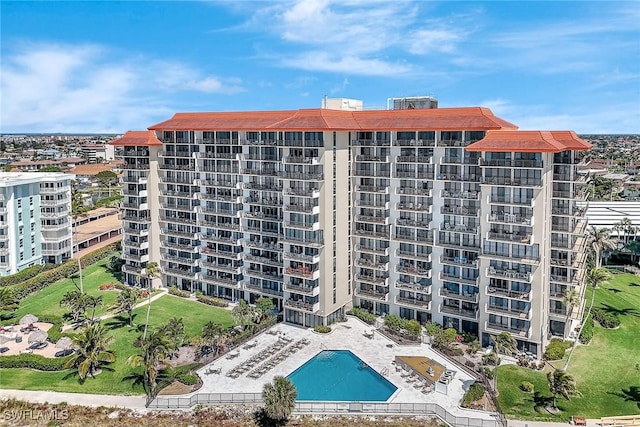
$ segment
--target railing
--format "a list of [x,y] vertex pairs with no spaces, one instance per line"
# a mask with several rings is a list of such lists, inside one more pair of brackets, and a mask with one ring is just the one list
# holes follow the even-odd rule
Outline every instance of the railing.
[[[316,401],[312,402],[296,402],[293,413],[311,413],[326,414],[330,413],[343,414],[355,413],[366,414],[428,415],[434,416],[450,425],[461,427],[499,427],[507,424],[493,418],[489,419],[455,416],[436,403],[374,403],[352,402],[327,402]],[[202,405],[262,403],[262,393],[197,393],[189,397],[167,397],[161,396],[157,397],[147,404],[147,407],[157,409],[169,409],[190,408],[196,405]]]

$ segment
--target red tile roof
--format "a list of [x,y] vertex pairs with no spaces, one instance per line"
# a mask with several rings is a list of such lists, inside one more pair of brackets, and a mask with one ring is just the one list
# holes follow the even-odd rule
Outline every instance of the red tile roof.
[[495,116],[489,109],[477,107],[465,107],[463,108],[448,108],[405,110],[381,110],[347,111],[324,109],[303,109],[291,111],[185,113],[178,113],[168,120],[149,127],[152,130],[193,130],[197,131],[266,130],[295,130],[299,131],[310,130],[363,130],[367,131],[386,130],[468,130],[517,129],[517,126]]
[[572,131],[528,131],[506,130],[490,130],[483,139],[468,146],[465,149],[472,152],[549,152],[554,153],[569,150],[588,150],[593,145],[581,139]]
[[162,146],[162,142],[156,138],[155,132],[148,130],[144,131],[128,131],[121,137],[108,143],[111,145],[120,146]]

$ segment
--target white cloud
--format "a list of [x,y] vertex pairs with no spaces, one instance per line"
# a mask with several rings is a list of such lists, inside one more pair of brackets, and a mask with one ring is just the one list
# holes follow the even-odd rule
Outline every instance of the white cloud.
[[321,51],[313,51],[282,59],[285,65],[310,71],[319,71],[336,72],[354,74],[372,76],[385,76],[390,77],[404,75],[413,69],[405,63],[393,63],[386,60],[361,58],[357,56],[332,56],[332,53]]
[[242,90],[239,79],[225,79],[203,74],[182,64],[173,64],[166,61],[161,62],[144,58],[126,59],[102,46],[89,45],[26,44],[13,54],[5,54],[1,75],[2,107],[0,122],[3,132],[121,132],[128,129],[143,127],[172,112],[163,96],[172,91],[187,90],[208,93],[235,93]]

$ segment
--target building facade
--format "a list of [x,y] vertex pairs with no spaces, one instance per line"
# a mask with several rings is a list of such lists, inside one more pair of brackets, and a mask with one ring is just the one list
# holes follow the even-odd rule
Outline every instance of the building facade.
[[[561,297],[571,287],[583,292],[585,225],[577,200],[584,195],[575,171],[580,152],[591,146],[571,132],[524,132],[483,108],[439,108],[433,101],[424,108],[388,110],[334,109],[327,108],[291,111],[179,114],[142,132],[130,132],[113,143],[124,147],[125,223],[124,269],[130,283],[136,283],[146,261],[158,261],[166,285],[232,300],[272,297],[287,322],[309,327],[333,322],[354,304],[377,314],[391,313],[423,322],[432,321],[477,335],[487,345],[491,336],[505,331],[517,338],[519,347],[539,355],[551,335],[569,336],[580,306],[567,313]],[[345,103],[324,101],[324,106],[339,106]]]
[[58,173],[0,173],[0,275],[13,274],[27,267],[48,262],[59,263],[70,258],[72,249],[71,220],[71,182],[73,175]]

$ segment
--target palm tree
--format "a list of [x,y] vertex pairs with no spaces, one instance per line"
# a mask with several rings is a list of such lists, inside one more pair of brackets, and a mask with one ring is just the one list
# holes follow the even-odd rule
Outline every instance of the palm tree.
[[81,332],[72,338],[74,345],[77,349],[69,361],[65,362],[65,368],[76,368],[82,384],[88,375],[94,376],[100,367],[105,363],[111,363],[115,361],[116,357],[114,353],[108,348],[113,340],[112,337],[107,336],[107,330],[99,323],[93,323],[84,328]]
[[157,384],[157,379],[159,371],[158,365],[162,363],[171,351],[171,344],[164,331],[159,329],[151,333],[148,338],[143,337],[139,337],[133,345],[140,348],[140,352],[129,357],[127,361],[132,367],[142,366],[144,370],[143,374],[146,392],[149,397],[155,396]]
[[567,308],[567,315],[565,323],[567,323],[569,319],[571,312],[574,307],[580,303],[580,297],[578,292],[574,289],[570,289],[564,292],[563,299],[563,303]]
[[287,378],[280,376],[275,376],[272,384],[268,383],[263,386],[263,399],[265,406],[264,410],[269,418],[276,421],[283,421],[288,418],[295,406],[295,401],[297,397],[297,392],[294,384]]
[[594,253],[595,259],[596,267],[601,267],[602,262],[601,257],[601,253],[606,250],[612,250],[617,248],[617,244],[616,239],[610,238],[610,233],[609,229],[605,228],[596,228],[595,226],[591,226],[587,233],[590,245]]
[[129,321],[129,326],[133,326],[133,315],[132,313],[138,299],[139,293],[135,288],[128,287],[120,292],[117,298],[115,308],[118,313],[128,313]]
[[86,307],[92,309],[91,320],[92,321],[94,321],[95,315],[95,311],[98,305],[99,306],[103,306],[103,297],[101,296],[96,296],[86,295],[85,300],[86,298]]
[[496,336],[491,336],[493,343],[493,349],[495,353],[496,360],[496,364],[494,380],[494,387],[497,392],[498,375],[498,371],[497,367],[498,361],[498,354],[501,353],[511,355],[517,350],[517,343],[513,337],[507,332],[502,332]]
[[585,281],[587,285],[591,286],[592,290],[590,304],[588,309],[585,315],[583,315],[583,321],[578,332],[578,338],[574,342],[566,362],[565,363],[563,369],[565,370],[568,368],[571,358],[583,329],[587,321],[589,321],[589,317],[594,303],[596,290],[600,284],[610,280],[612,277],[611,273],[605,268],[600,267],[591,269],[588,271],[585,277]]
[[69,310],[74,323],[77,323],[84,317],[88,302],[87,295],[77,290],[73,290],[65,293],[60,301],[60,306],[66,306]]
[[240,299],[236,306],[232,310],[232,315],[236,323],[244,328],[250,323],[253,317],[253,309],[244,299]]
[[225,332],[224,328],[220,325],[213,322],[214,321],[210,321],[202,327],[202,331],[201,335],[202,339],[202,345],[212,349],[214,355],[217,354],[219,346],[225,338]]
[[[72,209],[72,220],[74,224],[79,217],[84,216],[88,210],[84,203],[81,193],[74,188],[72,190],[72,201],[71,205]],[[83,294],[83,277],[82,268],[81,257],[77,255],[77,259],[79,275],[80,291]],[[72,225],[72,229],[76,229],[75,228],[73,223]]]
[[172,344],[172,349],[174,353],[181,347],[185,337],[184,326],[182,318],[172,317],[174,318],[169,319],[168,323],[162,326],[161,329],[165,334],[169,340]]
[[257,323],[261,322],[265,318],[266,318],[271,314],[275,307],[275,306],[271,298],[265,297],[261,297],[256,301],[255,308],[259,318]]
[[576,388],[575,379],[564,370],[556,370],[547,374],[547,378],[549,383],[549,388],[553,396],[553,407],[557,409],[557,404],[556,400],[558,395],[562,396],[569,401],[571,396],[580,396],[580,392]]
[[144,277],[146,278],[148,285],[148,306],[146,316],[145,326],[143,335],[143,339],[146,338],[149,320],[151,304],[151,293],[152,285],[151,287],[152,280],[158,276],[159,272],[159,268],[157,262],[150,262],[145,266]]

